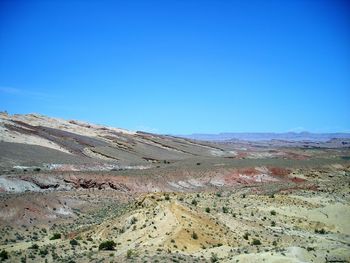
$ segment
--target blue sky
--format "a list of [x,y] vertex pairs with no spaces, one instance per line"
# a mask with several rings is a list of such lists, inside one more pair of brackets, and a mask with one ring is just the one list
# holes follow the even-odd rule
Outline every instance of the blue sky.
[[0,110],[6,110],[10,113],[37,113],[70,119],[77,119],[124,128],[174,134],[236,132],[278,132],[306,130],[316,132],[350,131],[350,10],[345,1],[282,1],[278,0],[256,1],[193,1],[189,0],[165,1],[63,1],[0,1]]

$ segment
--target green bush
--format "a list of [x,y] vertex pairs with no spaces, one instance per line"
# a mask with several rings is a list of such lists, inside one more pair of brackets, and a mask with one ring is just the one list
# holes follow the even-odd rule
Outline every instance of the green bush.
[[27,249],[33,249],[37,250],[39,247],[37,244],[33,244],[32,246]]
[[216,255],[218,254],[212,254],[212,255],[210,259],[212,263],[218,262],[219,260],[218,256]]
[[198,235],[193,231],[192,235],[191,235],[193,239],[197,240],[198,239]]
[[8,252],[4,250],[3,249],[0,253],[0,257],[1,261],[7,260],[9,257]]
[[228,213],[228,208],[226,207],[222,207],[223,214],[224,213]]
[[72,246],[76,246],[79,245],[78,241],[74,239],[72,239],[71,241],[70,239],[70,243]]
[[132,216],[131,223],[132,225],[136,223],[137,222],[137,218],[133,217]]
[[273,209],[270,213],[272,214],[270,215],[276,215],[276,211],[274,210]]
[[253,239],[252,244],[255,245],[261,245],[261,244],[260,240],[256,239]]
[[116,245],[117,244],[113,241],[106,241],[102,242],[99,246],[99,250],[114,250],[114,249]]
[[193,205],[197,206],[198,203],[196,199],[193,199],[191,203]]
[[250,234],[246,232],[243,236],[244,239],[247,240],[248,240]]
[[135,254],[135,251],[131,249],[127,250],[127,257],[128,259],[132,258]]
[[41,249],[39,252],[39,253],[42,257],[46,257],[44,256],[48,255],[48,251],[47,248],[43,248],[45,249]]
[[54,233],[52,237],[51,236],[50,240],[60,239],[61,238],[61,234],[59,233]]
[[315,233],[322,234],[326,234],[326,231],[324,229],[320,229],[319,231],[319,229],[315,229]]
[[205,210],[207,213],[210,213],[210,208],[208,207],[206,207]]

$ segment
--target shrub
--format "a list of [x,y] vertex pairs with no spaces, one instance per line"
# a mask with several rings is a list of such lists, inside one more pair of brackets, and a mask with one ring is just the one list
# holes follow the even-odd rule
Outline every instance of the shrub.
[[315,229],[315,233],[322,234],[326,234],[326,231],[324,229],[320,229],[319,231],[319,229]]
[[78,241],[74,239],[72,239],[71,241],[70,239],[70,243],[72,246],[76,246],[79,245]]
[[134,250],[130,249],[128,250],[127,251],[127,258],[129,259],[133,257],[135,253]]
[[33,249],[37,250],[39,247],[37,244],[33,244],[32,246],[27,249]]
[[228,213],[228,208],[226,207],[222,207],[223,214],[224,213]]
[[4,250],[3,249],[0,253],[0,257],[1,261],[7,260],[9,257],[8,252]]
[[114,250],[114,249],[116,245],[117,244],[113,241],[108,241],[110,240],[102,242],[99,246],[99,250]]
[[48,252],[47,248],[45,248],[41,250],[40,249],[39,254],[43,257],[45,257],[48,253]]
[[132,216],[131,223],[132,225],[136,223],[137,222],[137,218],[133,217]]
[[252,244],[255,245],[261,245],[261,244],[260,240],[256,239],[253,239]]
[[191,203],[193,205],[197,206],[198,203],[196,199],[193,199]]
[[207,213],[210,213],[210,208],[208,207],[206,207],[205,210]]
[[170,196],[169,195],[165,195],[165,200],[169,201],[170,200]]
[[198,235],[193,231],[192,235],[191,235],[193,239],[197,240],[198,239]]
[[270,215],[276,215],[276,211],[274,210],[273,209],[270,213],[272,214]]
[[217,257],[217,254],[212,254],[211,259],[210,257],[211,262],[214,262],[212,263],[217,262],[219,261],[218,255]]
[[222,196],[221,192],[217,192],[216,195],[218,197],[222,197]]
[[246,232],[243,236],[244,239],[247,240],[248,240],[249,236],[249,233]]
[[271,227],[272,225],[273,227],[277,225],[276,224],[275,221],[272,221],[271,223]]
[[59,233],[54,233],[52,237],[51,236],[50,240],[60,239],[61,238],[61,234]]

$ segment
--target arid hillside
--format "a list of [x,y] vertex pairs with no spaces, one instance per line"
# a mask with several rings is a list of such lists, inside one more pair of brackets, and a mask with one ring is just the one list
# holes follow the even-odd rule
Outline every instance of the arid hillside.
[[334,139],[322,142],[302,141],[245,141],[211,142],[138,132],[134,132],[77,121],[68,121],[35,114],[25,115],[9,115],[2,112],[0,123],[0,261],[11,262],[284,262],[350,262],[350,154],[349,141],[345,139]]

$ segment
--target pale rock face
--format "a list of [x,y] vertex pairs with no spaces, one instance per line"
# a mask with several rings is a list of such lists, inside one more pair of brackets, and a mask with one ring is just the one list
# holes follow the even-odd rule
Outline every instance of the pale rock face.
[[68,150],[49,140],[35,135],[22,133],[8,130],[5,125],[12,125],[26,129],[30,133],[30,129],[19,125],[16,121],[22,122],[32,126],[42,126],[61,130],[86,136],[96,137],[100,137],[104,135],[107,135],[111,132],[122,133],[131,135],[135,134],[135,132],[117,128],[107,127],[100,125],[90,124],[86,122],[76,121],[71,120],[69,121],[63,119],[47,117],[39,114],[30,114],[22,115],[18,114],[12,115],[2,112],[0,115],[0,141],[16,143],[21,143],[41,146],[57,150],[66,153],[70,153]]

